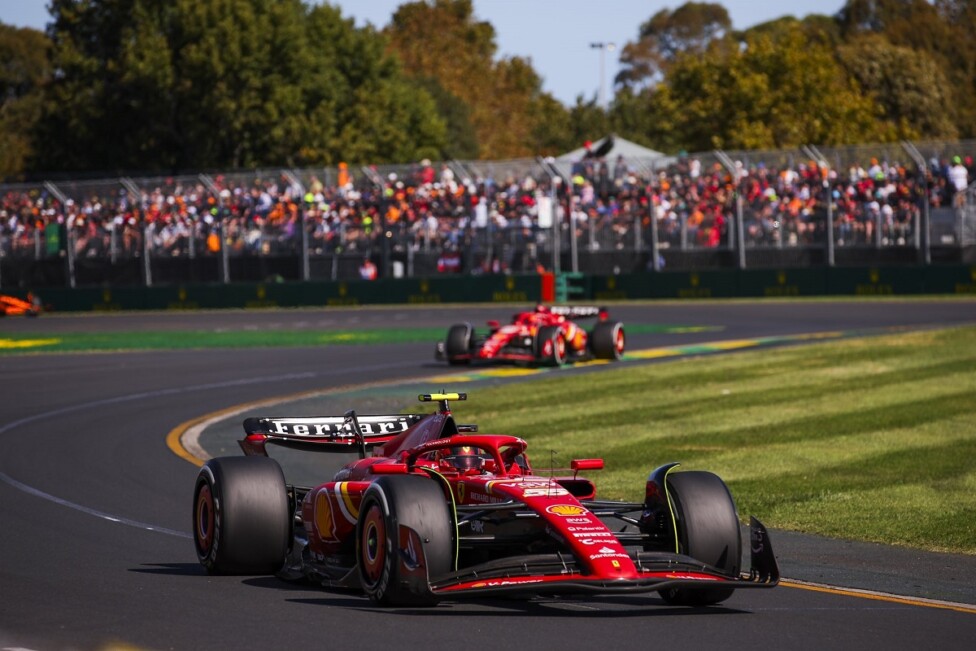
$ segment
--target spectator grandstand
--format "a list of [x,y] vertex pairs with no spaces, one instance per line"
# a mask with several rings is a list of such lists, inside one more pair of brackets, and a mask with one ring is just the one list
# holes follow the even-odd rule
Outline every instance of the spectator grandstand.
[[244,172],[0,186],[0,284],[28,287],[279,279],[356,279],[366,257],[376,263],[380,277],[462,273],[525,273],[544,269],[607,272],[725,266],[796,266],[849,261],[927,263],[931,257],[959,259],[972,244],[973,188],[958,190],[959,164],[975,179],[976,142],[886,145],[829,150],[712,152],[646,159],[583,159],[566,164],[550,159],[499,161],[421,161],[412,165]]

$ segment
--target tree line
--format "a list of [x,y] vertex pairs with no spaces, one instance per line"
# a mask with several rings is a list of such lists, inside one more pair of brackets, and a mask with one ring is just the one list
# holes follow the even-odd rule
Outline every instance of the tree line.
[[610,132],[670,154],[681,150],[788,148],[805,143],[837,145],[912,139],[956,139],[976,136],[976,0],[849,0],[835,16],[785,17],[738,32],[722,4],[691,2],[655,13],[636,29],[634,40],[622,46],[612,102],[606,110],[592,97],[580,96],[568,107],[543,90],[542,79],[526,58],[498,56],[495,29],[475,15],[471,0],[429,0],[402,3],[384,27],[358,26],[328,2],[311,4],[300,0],[49,0],[50,19],[45,31],[0,26],[0,179],[19,180],[59,174],[138,173],[287,166],[296,167],[454,159],[502,159],[557,154]]

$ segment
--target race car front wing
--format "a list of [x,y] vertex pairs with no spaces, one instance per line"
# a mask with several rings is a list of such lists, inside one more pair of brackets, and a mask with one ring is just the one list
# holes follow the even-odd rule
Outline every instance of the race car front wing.
[[466,568],[453,574],[433,578],[429,585],[433,594],[456,597],[490,596],[507,594],[560,593],[632,594],[659,591],[672,588],[723,587],[732,589],[749,588],[773,588],[779,583],[780,574],[764,525],[755,518],[750,518],[750,544],[751,567],[749,572],[734,576],[725,575],[719,570],[685,555],[665,552],[632,552],[630,557],[640,574],[635,578],[618,578],[584,575],[574,557],[563,553],[508,557]]

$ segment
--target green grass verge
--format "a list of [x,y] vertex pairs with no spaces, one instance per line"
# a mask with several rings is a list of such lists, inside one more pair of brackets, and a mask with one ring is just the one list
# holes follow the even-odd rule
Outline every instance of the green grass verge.
[[206,331],[95,333],[79,333],[0,336],[0,355],[45,352],[103,351],[267,347],[290,347],[390,343],[434,342],[444,336],[445,328],[380,328],[376,329],[325,331],[302,330],[258,331]]
[[[292,330],[174,331],[103,333],[23,334],[0,335],[0,355],[46,352],[59,352],[147,350],[267,347],[303,347],[307,346],[429,342],[432,344],[445,336],[447,328],[375,328],[359,330]],[[628,326],[628,333],[676,333],[721,330],[715,327],[637,324]]]
[[841,538],[976,554],[976,328],[958,328],[684,360],[665,364],[617,367],[613,371],[562,376],[480,390],[454,407],[460,421],[482,423],[482,429],[526,437],[537,472],[549,465],[550,450],[558,451],[557,464],[566,467],[571,458],[604,457],[607,469],[593,474],[603,497],[640,500],[648,471],[665,462],[680,461],[685,469],[710,469],[728,482],[742,515],[753,514],[772,527]]

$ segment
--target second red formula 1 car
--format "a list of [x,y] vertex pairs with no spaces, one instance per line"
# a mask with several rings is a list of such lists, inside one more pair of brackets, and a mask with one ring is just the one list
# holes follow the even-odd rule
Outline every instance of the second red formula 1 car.
[[[193,503],[193,532],[198,559],[210,573],[276,574],[283,579],[306,579],[328,587],[362,590],[373,601],[386,605],[432,605],[444,599],[515,595],[658,593],[668,604],[705,606],[722,602],[740,588],[769,588],[778,584],[779,572],[764,526],[751,518],[751,571],[740,572],[741,550],[739,523],[733,499],[720,477],[704,471],[677,471],[677,462],[650,471],[641,503],[598,500],[594,483],[579,473],[603,468],[602,459],[576,459],[565,472],[547,468],[544,476],[535,473],[526,454],[526,442],[516,436],[481,434],[476,426],[456,423],[447,401],[466,399],[465,394],[430,394],[419,398],[440,403],[435,413],[358,416],[351,411],[342,416],[310,418],[249,418],[244,421],[243,457],[212,458],[202,468],[196,480]],[[279,463],[266,455],[268,444],[318,452],[359,450],[359,458],[344,465],[329,481],[305,487],[287,483]]]
[[[437,344],[435,357],[454,365],[488,362],[508,362],[560,366],[568,362],[596,359],[618,360],[623,356],[625,348],[625,335],[623,325],[610,319],[606,308],[586,306],[539,306],[533,310],[516,313],[508,325],[501,325],[496,321],[489,321],[487,333],[478,333],[470,323],[455,324],[449,329],[445,340]],[[577,321],[595,318],[595,322],[589,330]]]

